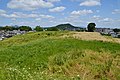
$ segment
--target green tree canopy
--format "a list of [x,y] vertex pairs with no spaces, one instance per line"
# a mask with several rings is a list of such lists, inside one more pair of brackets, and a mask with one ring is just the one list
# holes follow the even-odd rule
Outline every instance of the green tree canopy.
[[120,29],[114,28],[116,29],[113,29],[114,32],[120,32]]
[[33,29],[35,30],[38,31],[43,31],[43,28],[39,26],[37,26]]
[[12,31],[13,29],[13,27],[11,26],[7,26],[3,27],[3,30],[8,31]]
[[90,32],[94,32],[96,24],[94,23],[89,23],[87,27],[89,33]]
[[3,30],[3,27],[0,27],[0,31]]
[[51,27],[46,29],[48,30],[46,31],[58,31],[60,30],[56,27]]
[[31,27],[27,26],[21,26],[17,29],[20,29],[22,31],[31,31],[33,29]]

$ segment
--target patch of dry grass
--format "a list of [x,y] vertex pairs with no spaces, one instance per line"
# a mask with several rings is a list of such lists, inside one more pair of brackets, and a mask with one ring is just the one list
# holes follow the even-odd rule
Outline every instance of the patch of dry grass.
[[103,36],[99,33],[95,32],[71,32],[71,34],[69,35],[65,35],[62,37],[70,37],[83,40],[88,40],[86,41],[91,40],[95,40],[102,41],[113,42],[120,43],[120,39],[116,38],[113,38],[109,36]]
[[[85,51],[80,52],[82,51],[76,53],[74,52],[68,52],[68,54],[64,55],[67,59],[67,61],[63,61],[64,59],[63,57],[57,61],[59,62],[61,60],[65,63],[63,65],[59,65],[55,63],[54,64],[55,60],[56,57],[54,57],[50,58],[49,68],[48,72],[50,72],[50,74],[65,74],[63,75],[68,76],[72,78],[73,77],[79,77],[83,80],[105,80],[105,79],[109,80],[113,79],[111,80],[117,80],[117,78],[119,75],[118,70],[120,70],[119,62],[119,58],[120,56],[116,54],[111,54],[110,52],[106,52],[103,50],[100,51],[102,52],[98,52],[91,50],[83,50]],[[56,56],[58,56],[57,54]],[[69,54],[69,57],[68,55]]]

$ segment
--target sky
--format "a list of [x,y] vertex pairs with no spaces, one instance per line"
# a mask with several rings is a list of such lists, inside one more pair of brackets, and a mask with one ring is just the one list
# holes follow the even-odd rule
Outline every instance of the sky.
[[20,26],[24,25],[34,27],[36,26],[47,27],[55,26],[59,24],[64,24],[69,23],[75,26],[81,27],[85,27],[91,22],[96,23],[96,27],[109,28],[120,28],[120,0],[0,0],[0,26],[11,25],[18,25]]

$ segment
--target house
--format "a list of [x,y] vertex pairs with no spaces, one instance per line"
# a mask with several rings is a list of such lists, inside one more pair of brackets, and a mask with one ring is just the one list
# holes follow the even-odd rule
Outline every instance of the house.
[[99,32],[99,33],[103,32],[103,28],[96,28],[95,32]]
[[2,37],[0,37],[0,41],[3,40]]
[[14,30],[12,31],[7,31],[6,33],[13,35],[23,34],[27,32],[26,31]]
[[12,31],[8,31],[7,30],[6,35],[11,36],[13,36],[21,34],[25,34],[26,32],[26,31],[14,30]]
[[107,28],[96,28],[96,30],[94,31],[104,34],[109,34],[114,33],[113,29]]
[[106,28],[96,28],[96,30],[94,31],[101,33],[103,35],[108,35],[113,37],[114,38],[120,38],[120,32],[116,33],[112,30],[114,29]]
[[111,34],[112,37],[116,38],[120,38],[120,34]]
[[4,39],[4,36],[1,32],[0,35],[0,41]]
[[2,34],[0,34],[0,40],[2,40]]
[[118,32],[117,35],[118,38],[120,38],[120,32]]
[[116,33],[113,33],[110,35],[114,38],[118,37]]

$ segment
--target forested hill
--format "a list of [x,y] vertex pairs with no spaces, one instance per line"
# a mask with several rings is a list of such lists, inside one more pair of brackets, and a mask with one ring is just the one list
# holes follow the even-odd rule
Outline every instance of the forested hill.
[[60,24],[56,26],[55,27],[61,30],[65,30],[68,29],[66,30],[70,29],[72,30],[73,29],[83,29],[81,27],[77,27],[72,25],[68,23],[69,24]]

